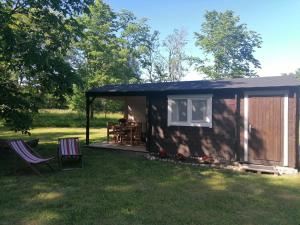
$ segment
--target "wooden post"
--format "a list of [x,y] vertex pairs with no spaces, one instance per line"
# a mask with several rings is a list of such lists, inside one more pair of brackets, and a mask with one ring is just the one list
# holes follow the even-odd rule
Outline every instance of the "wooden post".
[[150,98],[147,94],[146,99],[146,138],[145,136],[146,142],[146,149],[149,153],[150,152],[150,148],[151,134],[151,125],[152,127],[151,120],[151,105]]
[[107,143],[109,143],[109,132],[110,126],[109,122],[107,122]]
[[93,103],[91,103],[90,106],[90,119],[93,120],[94,118],[94,110]]
[[86,93],[86,145],[89,145],[89,136],[90,120],[90,104],[89,97]]

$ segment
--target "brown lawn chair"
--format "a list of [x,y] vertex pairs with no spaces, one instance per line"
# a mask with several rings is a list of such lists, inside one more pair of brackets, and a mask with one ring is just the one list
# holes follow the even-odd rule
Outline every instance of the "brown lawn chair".
[[126,126],[122,127],[120,134],[121,134],[121,142],[124,144],[136,145],[140,145],[142,142],[142,125],[140,122],[136,122],[132,121],[126,124]]
[[107,143],[110,143],[110,137],[111,135],[113,140],[116,144],[119,140],[117,139],[119,139],[120,125],[117,124],[112,122],[107,122]]
[[142,143],[142,123],[138,122],[138,124],[137,122],[133,130],[133,134],[131,135],[133,135],[132,140],[133,138],[133,143],[136,145],[141,145]]

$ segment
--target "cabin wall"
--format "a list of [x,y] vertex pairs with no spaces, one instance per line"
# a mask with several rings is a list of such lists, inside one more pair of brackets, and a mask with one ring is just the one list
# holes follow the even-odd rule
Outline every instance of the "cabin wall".
[[[167,126],[167,95],[163,94],[149,96],[150,102],[149,120],[150,124],[149,150],[155,152],[163,150],[170,154],[175,154],[181,150],[188,151],[191,156],[195,156],[210,155],[220,161],[244,161],[244,97],[242,91],[230,92],[217,92],[213,94],[212,110],[213,112],[213,128],[202,127]],[[298,151],[298,133],[297,112],[297,96],[295,90],[289,90],[289,106],[288,133],[289,137],[288,142],[288,166],[294,168],[298,167],[298,162],[297,157],[300,157]]]
[[140,122],[143,124],[143,131],[145,131],[146,127],[146,97],[144,96],[129,96],[131,97],[126,97],[125,102],[125,117],[129,120],[133,121]]
[[175,154],[179,151],[185,151],[189,152],[191,156],[197,156],[210,155],[220,161],[231,161],[236,159],[236,153],[235,149],[236,141],[236,121],[235,117],[236,109],[235,93],[230,94],[218,93],[213,95],[212,109],[213,111],[213,124],[212,128],[204,127],[167,126],[167,95],[156,95],[151,96],[151,111],[150,116],[151,126],[150,151],[158,152],[158,151],[163,149],[170,154]]
[[[299,133],[298,128],[299,130],[297,119],[298,121],[297,108],[297,94],[296,90],[291,89],[290,91],[289,89],[288,111],[288,166],[294,168],[295,168],[299,167],[297,157],[299,153],[298,152],[298,135]],[[239,159],[240,161],[244,161],[244,97],[242,93],[240,96],[240,105],[239,109],[240,119],[240,133],[239,131],[240,136],[239,155],[240,155]]]

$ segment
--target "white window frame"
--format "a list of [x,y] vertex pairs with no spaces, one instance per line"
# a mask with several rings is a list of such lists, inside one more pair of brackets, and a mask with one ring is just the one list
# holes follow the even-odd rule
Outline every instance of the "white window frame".
[[[202,95],[171,95],[167,96],[168,100],[168,126],[190,126],[203,127],[207,127],[212,128],[212,99],[213,95],[211,94],[206,94]],[[176,122],[172,121],[172,101],[177,99],[186,99],[187,101],[187,122]],[[206,101],[207,113],[206,120],[204,121],[192,121],[192,100],[204,100]]]

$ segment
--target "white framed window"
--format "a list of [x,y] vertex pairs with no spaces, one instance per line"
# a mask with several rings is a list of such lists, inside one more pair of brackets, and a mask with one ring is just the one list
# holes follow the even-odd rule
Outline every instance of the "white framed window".
[[191,126],[208,127],[212,128],[212,95],[169,95],[168,98],[168,126]]

